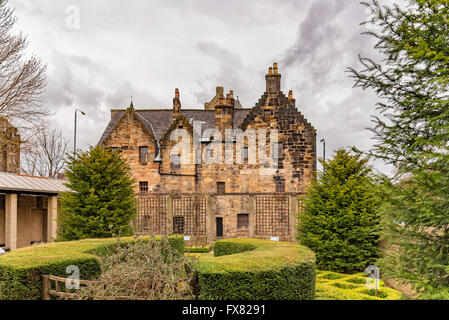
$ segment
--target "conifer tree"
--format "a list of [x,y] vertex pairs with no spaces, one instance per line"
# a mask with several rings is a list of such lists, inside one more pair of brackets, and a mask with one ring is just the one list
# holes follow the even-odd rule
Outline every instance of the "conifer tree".
[[372,131],[377,142],[372,152],[375,157],[385,160],[397,169],[397,178],[387,185],[381,212],[386,247],[392,249],[386,251],[381,263],[381,271],[384,275],[413,284],[422,297],[448,297],[449,275],[449,173],[448,169],[449,161],[448,143],[449,135],[449,0],[407,0],[405,6],[381,6],[377,0],[362,3],[371,11],[370,19],[363,24],[370,26],[368,34],[376,39],[376,48],[382,56],[377,60],[361,57],[360,61],[363,66],[361,70],[349,69],[357,86],[375,91],[379,98],[378,106],[381,116],[374,119],[375,125]]
[[101,147],[91,147],[88,151],[79,153],[75,156],[69,156],[66,173],[69,181],[67,185],[72,191],[63,194],[61,200],[61,209],[58,218],[58,224],[60,228],[57,239],[63,241],[91,238],[105,238],[120,235],[124,236],[132,234],[130,223],[135,216],[134,181],[131,175],[131,171],[125,160],[122,159],[119,153],[110,151]]
[[344,149],[336,150],[335,158],[325,161],[321,161],[324,170],[319,172],[316,180],[312,184],[304,203],[304,210],[299,215],[299,239],[302,244],[312,249],[316,254],[318,267],[325,270],[340,272],[350,272],[354,271],[363,272],[366,267],[374,263],[378,255],[378,242],[379,220],[377,209],[378,203],[375,193],[375,183],[372,176],[372,170],[368,163],[368,159],[357,155],[353,155]]

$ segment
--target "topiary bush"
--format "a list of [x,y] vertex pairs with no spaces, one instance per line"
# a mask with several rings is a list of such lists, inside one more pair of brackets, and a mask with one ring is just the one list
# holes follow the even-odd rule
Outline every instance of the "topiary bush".
[[212,245],[207,245],[209,246],[199,247],[185,247],[185,252],[188,253],[207,253],[211,251],[212,251],[213,247]]
[[[198,299],[203,300],[313,300],[315,296],[315,254],[307,248],[297,244],[253,239],[234,239],[218,241],[214,244],[215,256],[209,255],[201,255],[195,268],[197,272],[196,287]],[[246,251],[241,252],[245,247]]]
[[235,254],[243,252],[255,250],[257,246],[252,243],[248,242],[224,241],[217,241],[214,245],[214,256],[217,257]]
[[[80,241],[52,243],[48,244],[28,247],[16,250],[7,254],[0,256],[0,300],[38,300],[42,298],[42,275],[49,274],[62,277],[67,277],[66,268],[71,265],[77,266],[80,270],[80,278],[83,280],[92,280],[99,276],[101,272],[98,255],[113,250],[117,243],[117,239],[90,239]],[[169,240],[170,245],[175,253],[180,256],[184,254],[184,240],[182,236],[171,236]],[[135,240],[132,238],[122,238],[121,242],[125,245]]]
[[403,296],[399,291],[386,287],[385,286],[383,281],[379,279],[379,289],[377,292],[377,297],[375,290],[367,288],[366,283],[369,275],[361,273],[349,275],[347,274],[341,274],[328,271],[317,271],[316,298],[318,300],[398,300],[403,298]]
[[374,264],[378,257],[379,225],[380,221],[379,212],[379,200],[376,196],[376,183],[367,158],[363,158],[359,155],[354,155],[343,149],[339,149],[333,159],[322,161],[323,171],[319,172],[317,179],[313,181],[304,203],[304,210],[299,214],[298,235],[301,244],[305,245],[316,253],[318,269],[347,273],[363,271],[367,266]]
[[134,182],[129,164],[119,154],[98,146],[91,148],[87,151],[77,153],[75,157],[68,155],[68,162],[65,172],[68,179],[67,187],[71,188],[71,192],[63,193],[60,200],[61,207],[58,214],[58,241],[68,241],[97,238],[110,238],[116,235],[129,236],[133,234],[131,222],[135,217],[136,213],[134,191]]

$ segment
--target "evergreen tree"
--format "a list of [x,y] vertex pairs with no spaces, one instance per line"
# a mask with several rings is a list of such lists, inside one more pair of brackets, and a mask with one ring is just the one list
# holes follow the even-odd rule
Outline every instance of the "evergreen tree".
[[372,130],[377,142],[371,154],[395,166],[401,180],[395,180],[387,186],[381,213],[386,247],[389,248],[381,262],[383,274],[413,284],[423,297],[449,297],[447,289],[449,282],[449,189],[449,155],[448,151],[449,127],[449,0],[408,0],[405,9],[398,6],[382,6],[376,1],[362,3],[371,11],[371,18],[364,23],[375,28],[366,33],[377,40],[376,48],[381,54],[383,59],[377,62],[367,58],[359,58],[364,68],[360,71],[350,69],[356,85],[366,89],[372,89],[378,94],[381,117],[375,118],[375,126]]
[[105,238],[120,234],[124,236],[133,234],[130,223],[135,216],[135,205],[133,183],[130,168],[117,152],[112,152],[101,147],[91,147],[88,151],[77,154],[76,157],[69,156],[66,173],[69,181],[67,185],[73,192],[63,193],[61,200],[61,209],[58,218],[59,229],[58,240],[64,241],[91,238]]
[[377,211],[378,201],[375,194],[375,183],[372,176],[372,169],[367,163],[369,159],[354,155],[343,149],[336,151],[334,158],[326,161],[321,161],[324,170],[318,173],[317,179],[313,181],[304,204],[304,211],[299,213],[299,239],[302,244],[312,249],[316,254],[318,267],[325,270],[340,272],[350,272],[355,271],[362,272],[368,266],[374,263],[378,255],[378,242],[379,220]]

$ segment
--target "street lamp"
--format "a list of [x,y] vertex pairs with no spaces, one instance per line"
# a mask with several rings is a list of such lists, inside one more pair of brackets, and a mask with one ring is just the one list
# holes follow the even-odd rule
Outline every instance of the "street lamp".
[[323,143],[323,160],[326,161],[326,142],[325,138],[324,138],[319,141],[322,143]]
[[76,146],[77,130],[77,112],[79,112],[83,115],[85,116],[87,114],[81,110],[77,109],[75,109],[75,113],[74,128],[74,155],[76,155]]

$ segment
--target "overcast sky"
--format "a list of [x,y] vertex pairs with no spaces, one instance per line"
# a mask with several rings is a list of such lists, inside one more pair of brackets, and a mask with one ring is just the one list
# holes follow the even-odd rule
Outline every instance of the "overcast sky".
[[[353,82],[345,71],[348,66],[359,67],[357,55],[376,57],[372,40],[359,34],[363,30],[359,25],[368,15],[358,0],[285,0],[281,1],[255,0],[134,0],[130,1],[106,0],[11,0],[19,19],[17,29],[28,35],[30,52],[40,57],[48,66],[47,106],[53,111],[52,124],[73,142],[73,114],[75,106],[86,112],[87,116],[79,119],[78,132],[79,146],[83,148],[97,143],[110,118],[110,108],[127,108],[132,94],[135,108],[171,108],[175,88],[180,88],[182,108],[203,108],[204,103],[215,95],[215,86],[224,86],[228,92],[232,88],[244,107],[253,107],[265,90],[265,74],[269,65],[278,61],[282,80],[283,91],[293,90],[298,108],[318,131],[318,140],[326,138],[328,156],[338,147],[356,146],[368,150],[372,144],[371,135],[365,128],[371,125],[370,115],[375,114],[376,97],[373,93],[352,88]],[[319,144],[318,155],[322,157],[322,148]]]

